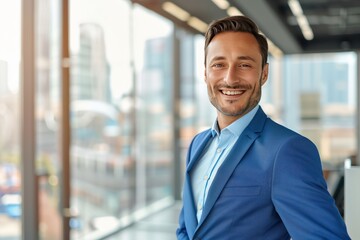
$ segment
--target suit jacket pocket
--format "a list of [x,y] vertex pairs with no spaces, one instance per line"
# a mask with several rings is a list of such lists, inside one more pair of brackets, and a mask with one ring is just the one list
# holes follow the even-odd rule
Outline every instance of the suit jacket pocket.
[[232,186],[230,187],[225,187],[222,192],[222,196],[227,197],[239,197],[254,196],[259,195],[261,191],[261,187],[259,186]]

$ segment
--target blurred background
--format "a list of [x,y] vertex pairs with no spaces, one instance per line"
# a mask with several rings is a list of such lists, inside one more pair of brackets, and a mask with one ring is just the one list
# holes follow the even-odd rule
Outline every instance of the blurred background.
[[338,1],[288,0],[225,1],[215,0],[176,0],[172,1],[152,0],[0,0],[0,150],[0,240],[36,239],[174,239],[185,164],[186,153],[189,142],[196,133],[211,126],[215,118],[215,112],[209,103],[203,76],[204,71],[203,36],[207,26],[212,20],[231,15],[244,14],[253,18],[268,39],[270,46],[270,71],[269,80],[264,87],[261,103],[266,113],[276,121],[309,137],[318,146],[330,192],[334,197],[341,213],[345,214],[343,185],[344,161],[349,158],[352,165],[358,165],[359,139],[359,96],[360,2],[347,0]]

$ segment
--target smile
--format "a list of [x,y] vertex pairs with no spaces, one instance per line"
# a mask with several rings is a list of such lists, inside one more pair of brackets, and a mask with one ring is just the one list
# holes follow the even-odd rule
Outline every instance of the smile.
[[243,93],[245,91],[232,91],[226,90],[228,91],[222,90],[224,91],[220,91],[225,95],[239,95]]

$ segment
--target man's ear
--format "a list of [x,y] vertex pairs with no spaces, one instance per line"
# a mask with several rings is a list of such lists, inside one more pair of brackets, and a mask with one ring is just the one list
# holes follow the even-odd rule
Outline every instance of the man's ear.
[[207,82],[206,67],[204,70],[204,81]]
[[269,65],[267,62],[263,68],[262,72],[261,85],[262,85],[266,82],[268,78]]

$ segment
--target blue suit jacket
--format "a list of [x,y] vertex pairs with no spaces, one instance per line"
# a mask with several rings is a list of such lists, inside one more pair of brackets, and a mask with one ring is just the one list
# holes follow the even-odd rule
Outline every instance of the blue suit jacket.
[[180,213],[177,239],[232,240],[252,240],[261,239],[278,240],[291,238],[295,240],[322,239],[349,239],[344,222],[339,213],[330,194],[328,193],[326,183],[323,177],[321,164],[317,149],[313,143],[306,138],[274,122],[259,108],[254,118],[241,135],[217,173],[209,191],[200,222],[197,222],[196,213],[191,184],[190,174],[200,157],[207,143],[212,137],[210,130],[205,131],[197,135],[193,140],[189,148],[187,159],[187,166],[183,194],[183,207]]

